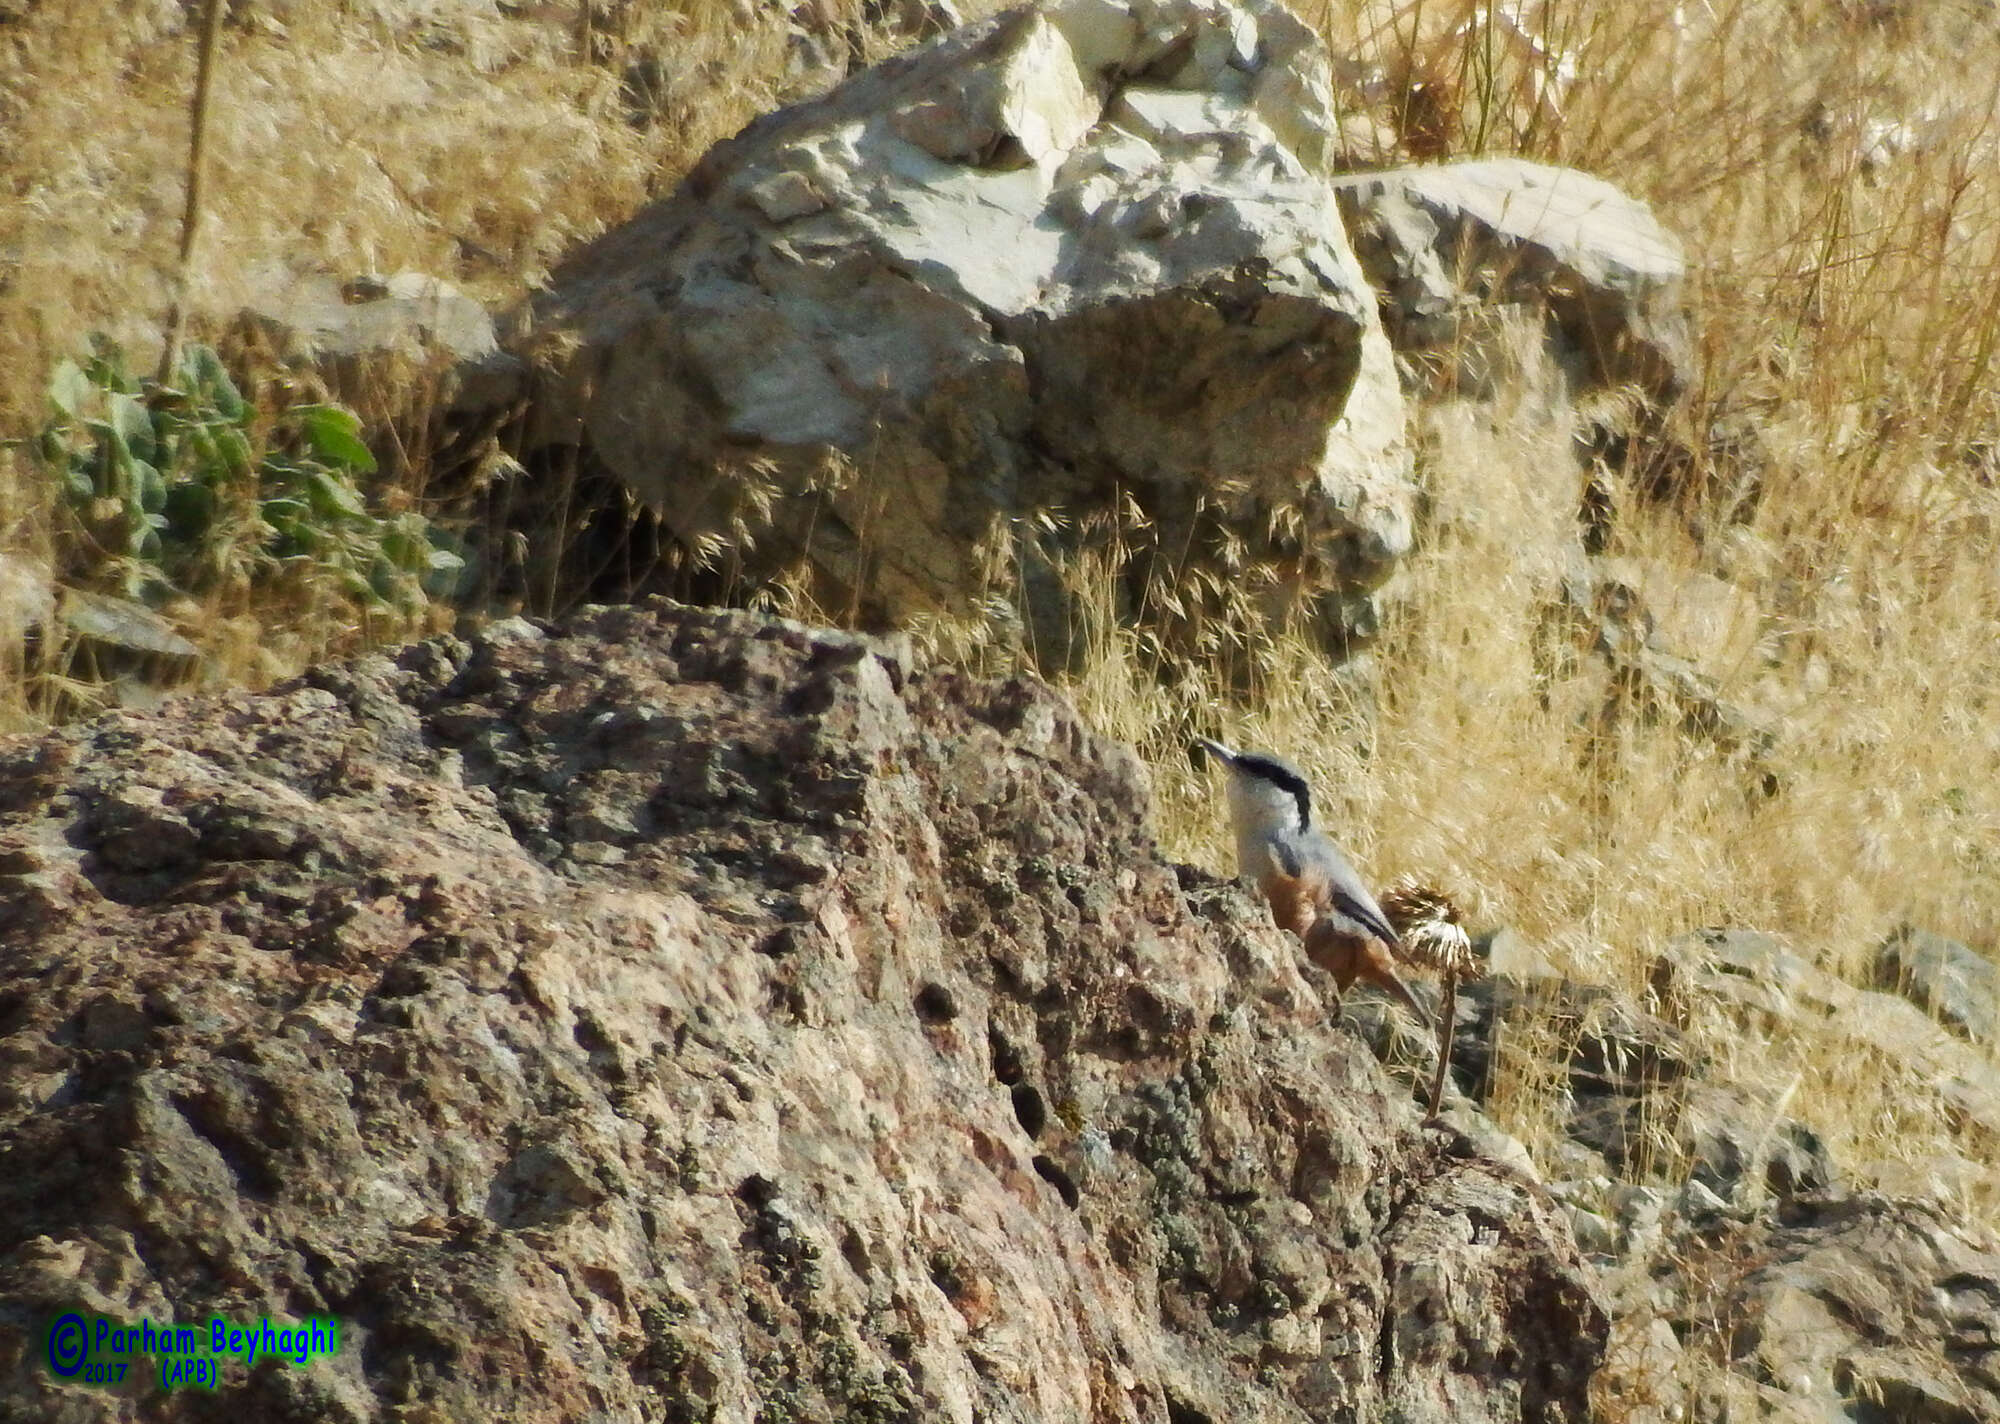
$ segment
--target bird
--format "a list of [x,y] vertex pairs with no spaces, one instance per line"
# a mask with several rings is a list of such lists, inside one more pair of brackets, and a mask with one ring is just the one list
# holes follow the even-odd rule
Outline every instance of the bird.
[[1252,879],[1269,904],[1276,924],[1300,938],[1308,959],[1331,974],[1343,992],[1359,978],[1388,991],[1428,1025],[1432,1018],[1396,971],[1395,953],[1403,948],[1397,932],[1343,851],[1313,823],[1311,790],[1301,770],[1284,758],[1261,752],[1239,752],[1206,737],[1196,742],[1228,770],[1227,795],[1240,874]]

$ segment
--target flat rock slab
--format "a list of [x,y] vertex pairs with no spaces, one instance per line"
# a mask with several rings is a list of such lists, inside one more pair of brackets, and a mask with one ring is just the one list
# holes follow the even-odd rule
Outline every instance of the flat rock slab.
[[1964,944],[1926,930],[1906,926],[1882,945],[1876,961],[1876,982],[1882,987],[1899,993],[1960,1034],[1976,1042],[1992,1044],[2000,1033],[2000,971],[1989,958]]
[[[1298,952],[1234,886],[1161,861],[1149,838],[1143,769],[1040,684],[917,672],[896,646],[757,617],[659,604],[598,611],[554,629],[521,621],[320,670],[266,695],[182,700],[0,745],[0,1351],[0,1415],[51,1420],[258,1418],[1233,1420],[1581,1420],[1607,1324],[1559,1209],[1532,1183],[1416,1124],[1414,1110],[1300,976]],[[342,1350],[307,1366],[230,1367],[221,1396],[60,1385],[42,1365],[41,1331],[69,1311],[135,1322],[339,1318]]]
[[480,303],[442,279],[414,271],[341,281],[319,274],[301,276],[275,271],[264,274],[250,303],[238,315],[238,321],[270,343],[273,353],[290,364],[318,368],[348,399],[377,405],[385,389],[427,375],[449,375],[449,387],[432,395],[477,411],[512,401],[525,382],[526,370],[517,358],[501,350],[492,318]]
[[1410,167],[1337,179],[1341,203],[1364,267],[1385,298],[1398,348],[1418,353],[1436,351],[1469,334],[1471,315],[1514,304],[1548,314],[1578,369],[1579,384],[1602,387],[1633,385],[1658,398],[1672,399],[1693,373],[1690,336],[1680,297],[1687,267],[1680,244],[1644,204],[1592,175],[1513,157]]
[[[1720,1414],[1728,1417],[1826,1420],[1973,1421],[2000,1418],[2000,1253],[1991,1239],[1948,1222],[1934,1207],[1868,1194],[1827,1193],[1798,1197],[1748,1222],[1717,1216],[1679,1223],[1662,1258],[1662,1275],[1704,1314],[1680,1318],[1678,1329],[1710,1328],[1715,1321],[1727,1322],[1731,1374]],[[1695,1417],[1719,1417],[1715,1407],[1694,1406]]]

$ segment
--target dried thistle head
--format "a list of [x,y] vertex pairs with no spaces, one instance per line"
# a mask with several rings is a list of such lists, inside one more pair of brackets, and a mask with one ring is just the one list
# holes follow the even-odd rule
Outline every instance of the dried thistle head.
[[1465,979],[1479,976],[1482,967],[1473,953],[1469,936],[1462,925],[1460,909],[1446,892],[1412,875],[1403,875],[1381,896],[1381,907],[1391,926],[1396,930],[1408,961]]

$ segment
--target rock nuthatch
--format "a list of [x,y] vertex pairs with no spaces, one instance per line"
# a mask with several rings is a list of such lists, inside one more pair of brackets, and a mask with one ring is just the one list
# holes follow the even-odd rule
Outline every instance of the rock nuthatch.
[[1400,949],[1399,936],[1343,851],[1312,823],[1310,787],[1296,765],[1265,753],[1240,752],[1203,737],[1197,741],[1226,768],[1228,802],[1236,843],[1239,873],[1253,879],[1269,903],[1276,923],[1301,939],[1308,958],[1332,975],[1343,992],[1358,978],[1389,991],[1428,1024],[1431,1018],[1397,973],[1392,951]]

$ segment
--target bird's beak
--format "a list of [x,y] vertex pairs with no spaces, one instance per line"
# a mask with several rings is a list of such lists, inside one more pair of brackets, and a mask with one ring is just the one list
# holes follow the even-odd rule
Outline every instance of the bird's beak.
[[1196,743],[1225,766],[1233,764],[1236,760],[1238,754],[1222,743],[1203,737],[1197,737]]

